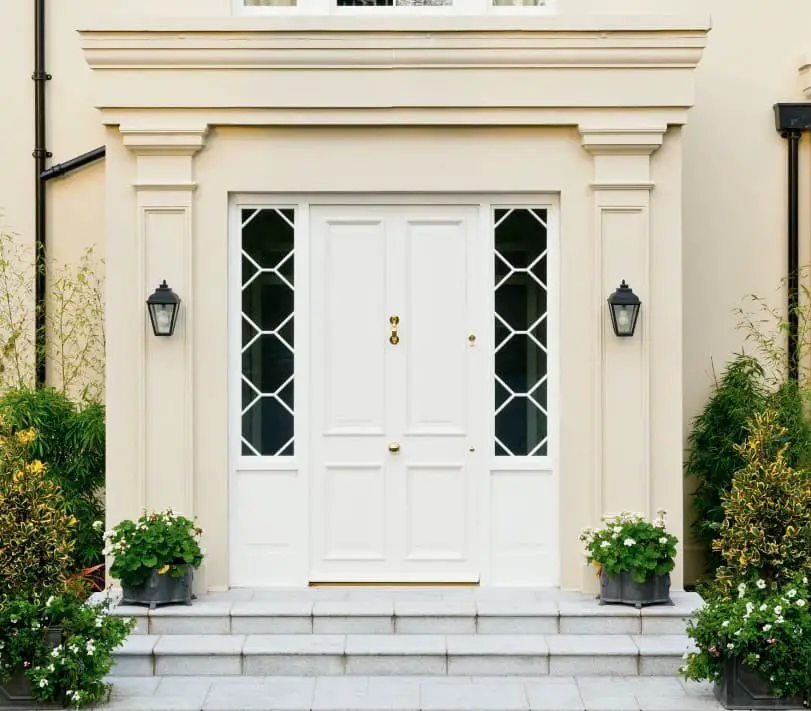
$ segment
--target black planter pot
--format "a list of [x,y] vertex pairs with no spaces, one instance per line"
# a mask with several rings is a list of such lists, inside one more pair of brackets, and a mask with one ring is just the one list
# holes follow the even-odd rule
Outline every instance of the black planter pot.
[[783,711],[803,708],[802,700],[797,698],[785,698],[775,697],[768,681],[762,678],[758,673],[742,664],[739,659],[733,657],[725,660],[724,667],[723,681],[715,685],[715,696],[726,709],[742,709],[756,711]]
[[120,604],[148,605],[152,610],[159,605],[174,604],[190,605],[192,600],[193,566],[185,565],[182,578],[175,578],[167,574],[159,575],[157,570],[152,570],[150,576],[143,585],[130,588],[123,585],[123,596]]
[[[18,711],[22,709],[56,709],[64,707],[64,697],[53,703],[45,703],[34,700],[29,682],[22,668],[18,668],[13,673],[8,683],[0,686],[0,711]],[[46,633],[46,639],[51,647],[55,647],[62,643],[63,635],[61,629],[49,629]]]
[[651,605],[664,604],[673,605],[670,596],[670,574],[660,576],[651,575],[642,583],[636,582],[633,578],[633,571],[624,572],[617,575],[610,575],[602,570],[600,577],[600,604],[621,604],[632,605],[638,608]]

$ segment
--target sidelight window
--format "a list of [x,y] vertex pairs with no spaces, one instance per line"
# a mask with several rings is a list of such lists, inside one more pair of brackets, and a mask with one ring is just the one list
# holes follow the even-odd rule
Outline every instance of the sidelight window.
[[494,324],[495,432],[494,447],[496,456],[546,456],[548,452],[548,257],[547,210],[538,208],[514,208],[494,210]]
[[292,456],[295,450],[294,433],[295,340],[294,335],[294,239],[295,211],[291,209],[241,209],[241,450],[243,456]]

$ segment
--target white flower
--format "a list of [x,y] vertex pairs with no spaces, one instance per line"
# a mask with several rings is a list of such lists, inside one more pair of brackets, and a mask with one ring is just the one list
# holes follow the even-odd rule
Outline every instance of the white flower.
[[774,608],[774,611],[777,616],[781,615],[783,609],[782,606],[779,605]]
[[54,602],[55,601],[55,597],[54,596],[50,596],[46,602],[46,607],[50,607]]
[[763,579],[759,579],[756,584],[758,588],[762,590],[766,588],[766,583]]
[[804,585],[807,585],[808,583],[808,579],[807,577],[803,577],[802,581]]
[[765,603],[761,605],[759,609],[761,611],[765,611],[767,610],[767,606]]
[[772,625],[770,624],[765,624],[763,627],[763,631],[766,632],[770,631],[772,629]]
[[742,630],[738,629],[735,633],[736,636],[740,636],[742,631]]
[[659,538],[659,543],[663,545],[667,544],[668,542],[668,538],[663,536]]
[[796,589],[792,589],[788,591],[787,596],[787,597],[791,599],[795,597],[796,597],[797,593]]
[[48,668],[48,670],[51,674],[52,673],[55,671],[55,668],[53,664],[50,664]]
[[722,627],[725,628],[729,626],[730,622],[727,620],[726,620],[722,623]]
[[37,621],[34,621],[32,624],[32,630],[36,630],[40,629],[41,624]]
[[75,695],[75,693],[73,690],[69,690],[67,691],[66,692],[66,696],[69,698]]
[[740,583],[738,587],[739,597],[739,599],[743,597],[746,591],[746,584],[744,583]]
[[39,687],[42,688],[46,687],[48,684],[47,680],[45,679],[41,679],[39,683]]
[[102,529],[104,525],[103,521],[98,520],[93,522],[92,527],[94,530],[98,531]]
[[97,628],[101,628],[103,624],[103,618],[99,616],[99,617],[96,618],[95,623],[95,627]]
[[782,624],[784,621],[784,617],[780,616],[778,616],[775,621],[777,625],[778,624]]
[[686,660],[689,658],[689,654],[690,653],[686,652],[682,654],[682,659]]
[[727,644],[727,649],[734,649],[734,644],[730,643]]
[[60,656],[61,649],[61,645],[59,645],[53,649],[51,653],[52,657],[56,658]]
[[796,605],[799,607],[803,607],[806,604],[805,601],[806,600],[800,599],[796,601]]
[[606,548],[610,547],[610,543],[607,541],[602,541],[600,545],[601,548]]
[[624,541],[624,545],[628,547],[633,547],[636,543],[635,539],[630,538],[626,538]]
[[750,601],[746,603],[746,615],[749,616],[754,610],[754,605],[755,604]]

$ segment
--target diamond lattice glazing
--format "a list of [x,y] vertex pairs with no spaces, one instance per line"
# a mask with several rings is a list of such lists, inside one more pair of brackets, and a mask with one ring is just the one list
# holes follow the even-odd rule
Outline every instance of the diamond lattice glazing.
[[242,277],[241,281],[242,303],[242,385],[241,432],[242,454],[246,456],[292,456],[295,448],[294,435],[294,317],[294,210],[285,209],[242,209]]
[[542,208],[497,209],[494,214],[495,250],[495,309],[494,316],[495,338],[495,432],[494,448],[496,456],[546,456],[548,448],[548,352],[547,213]]

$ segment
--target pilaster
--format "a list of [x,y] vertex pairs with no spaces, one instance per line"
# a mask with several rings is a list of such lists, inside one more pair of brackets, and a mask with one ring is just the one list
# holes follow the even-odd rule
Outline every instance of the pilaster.
[[133,269],[133,297],[142,304],[164,278],[182,300],[175,333],[170,337],[154,337],[144,304],[141,310],[141,321],[132,326],[138,329],[140,342],[133,368],[139,385],[139,399],[131,405],[138,414],[135,435],[138,440],[137,476],[140,506],[149,510],[158,510],[169,507],[190,517],[195,513],[193,427],[193,338],[191,313],[194,307],[192,269],[193,201],[194,189],[194,155],[204,147],[207,127],[203,126],[160,130],[130,126],[120,126],[124,146],[135,156],[135,169],[132,184],[135,190],[136,236]]
[[[593,200],[593,284],[600,286],[593,303],[597,349],[593,362],[599,364],[594,373],[595,430],[598,434],[594,456],[592,500],[592,518],[595,523],[602,514],[630,510],[651,516],[651,397],[650,388],[652,336],[651,327],[651,195],[654,185],[651,168],[651,157],[662,145],[667,128],[663,126],[631,127],[581,126],[582,146],[594,156],[594,171],[591,185]],[[617,338],[613,333],[606,301],[624,278],[643,302],[634,338]]]

